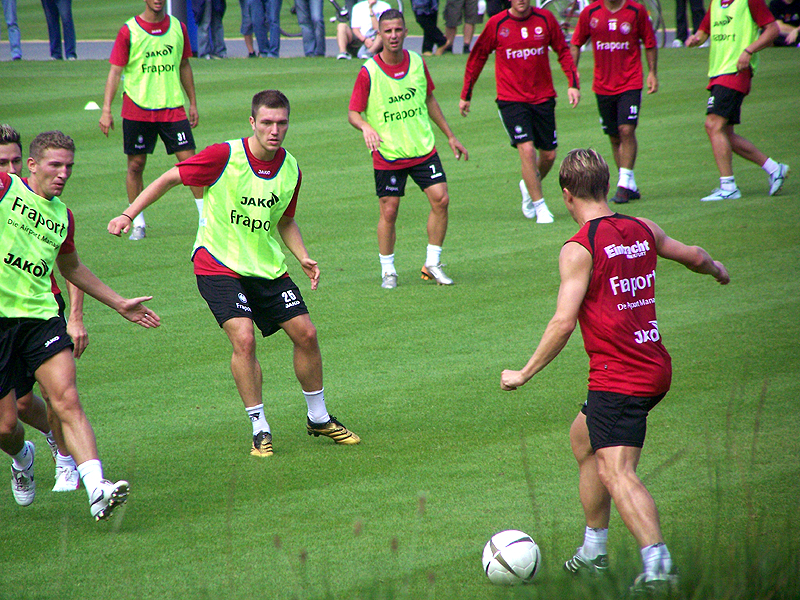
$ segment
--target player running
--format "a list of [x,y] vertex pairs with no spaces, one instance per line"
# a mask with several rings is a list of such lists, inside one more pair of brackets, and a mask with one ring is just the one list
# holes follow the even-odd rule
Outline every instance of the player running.
[[610,177],[606,162],[595,150],[571,150],[561,165],[559,179],[566,208],[581,229],[563,245],[559,259],[561,280],[556,310],[530,360],[520,371],[504,370],[501,376],[501,389],[508,391],[518,389],[547,366],[564,349],[578,321],[590,364],[588,397],[570,429],[570,440],[579,469],[579,490],[586,521],[584,543],[565,565],[567,572],[597,574],[608,569],[607,543],[611,501],[640,547],[644,570],[634,583],[634,591],[664,591],[676,582],[670,554],[662,537],[657,506],[636,472],[645,438],[647,414],[663,399],[671,384],[671,359],[663,345],[656,318],[655,295],[656,264],[659,257],[678,262],[693,271],[713,276],[721,285],[730,282],[726,268],[698,246],[688,246],[667,236],[662,229],[650,220],[615,214],[606,202]]
[[609,138],[619,175],[617,189],[610,202],[624,203],[641,197],[634,175],[634,168],[638,146],[635,132],[640,114],[643,79],[640,44],[644,45],[648,67],[647,93],[652,94],[658,91],[657,64],[657,41],[645,6],[631,0],[597,0],[581,11],[571,42],[571,52],[577,66],[580,56],[581,48],[591,37],[594,61],[593,90],[596,96],[602,130]]
[[522,212],[527,219],[536,219],[536,223],[553,223],[553,216],[545,203],[541,182],[549,172],[556,158],[557,139],[555,115],[556,96],[549,61],[549,48],[553,49],[567,78],[569,103],[574,108],[580,102],[579,79],[577,68],[559,25],[550,11],[532,7],[529,0],[512,0],[510,8],[490,17],[468,58],[459,105],[462,116],[466,117],[470,111],[473,89],[491,53],[496,52],[495,71],[498,110],[512,146],[518,150],[523,178],[519,184],[522,200]]

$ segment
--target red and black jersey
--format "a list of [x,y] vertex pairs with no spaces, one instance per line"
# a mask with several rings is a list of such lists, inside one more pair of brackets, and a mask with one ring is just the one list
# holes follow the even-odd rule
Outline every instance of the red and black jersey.
[[470,53],[466,67],[461,99],[470,101],[473,88],[491,52],[496,52],[495,73],[498,100],[539,104],[551,98],[556,97],[549,60],[549,47],[555,51],[562,69],[567,77],[569,87],[579,88],[578,73],[563,34],[554,16],[547,10],[533,8],[526,18],[516,18],[507,10],[497,14],[490,18]]
[[580,47],[591,37],[594,59],[593,91],[597,94],[606,95],[616,95],[624,92],[643,88],[643,75],[640,42],[647,48],[653,48],[658,45],[646,8],[640,4],[629,0],[615,12],[609,11],[605,6],[603,0],[597,0],[581,11],[571,42],[574,45]]
[[583,246],[591,253],[593,261],[591,280],[579,312],[579,321],[585,348],[590,360],[589,389],[650,398],[669,390],[671,379],[671,359],[661,340],[656,320],[655,287],[657,253],[653,233],[642,221],[625,215],[616,214],[588,221],[567,243],[574,242]]

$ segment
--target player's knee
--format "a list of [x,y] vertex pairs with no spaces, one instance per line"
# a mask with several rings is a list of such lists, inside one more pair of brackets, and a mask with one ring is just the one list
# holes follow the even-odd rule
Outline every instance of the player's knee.
[[82,412],[82,408],[76,386],[68,386],[49,395],[49,406],[62,421],[71,421],[71,415]]
[[0,411],[0,438],[5,439],[10,439],[16,434],[18,423],[17,414],[13,411],[3,410],[5,411]]
[[430,203],[433,211],[439,213],[446,213],[448,209],[449,205],[449,193],[445,191],[443,194],[438,195],[431,199]]
[[307,350],[315,350],[318,346],[317,330],[315,326],[309,321],[306,325],[299,330],[294,337],[294,344]]
[[146,155],[139,155],[135,156],[128,156],[127,170],[129,175],[141,175],[145,169],[146,161]]

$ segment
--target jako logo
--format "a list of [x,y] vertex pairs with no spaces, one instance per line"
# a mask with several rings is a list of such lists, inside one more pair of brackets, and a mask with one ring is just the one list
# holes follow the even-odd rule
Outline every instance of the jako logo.
[[47,341],[46,343],[45,341],[44,347],[47,348],[52,344],[60,340],[60,336],[55,336]]
[[416,94],[416,88],[405,88],[408,90],[406,93],[393,96],[389,96],[389,102],[390,104],[399,102],[411,100]]
[[48,264],[42,259],[38,265],[22,258],[11,253],[8,253],[8,256],[4,259],[4,263],[21,270],[24,272],[29,273],[35,277],[45,277],[49,272]]
[[174,49],[173,45],[165,45],[165,48],[162,50],[146,51],[145,58],[165,57],[171,55]]

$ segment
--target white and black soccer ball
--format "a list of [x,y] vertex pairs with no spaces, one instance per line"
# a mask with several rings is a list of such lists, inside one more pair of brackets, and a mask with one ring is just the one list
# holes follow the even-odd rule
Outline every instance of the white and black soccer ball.
[[506,530],[493,535],[485,547],[483,552],[482,561],[484,572],[492,583],[503,585],[512,585],[531,582],[538,571],[541,564],[541,555],[539,547],[531,537],[523,532],[516,530]]

